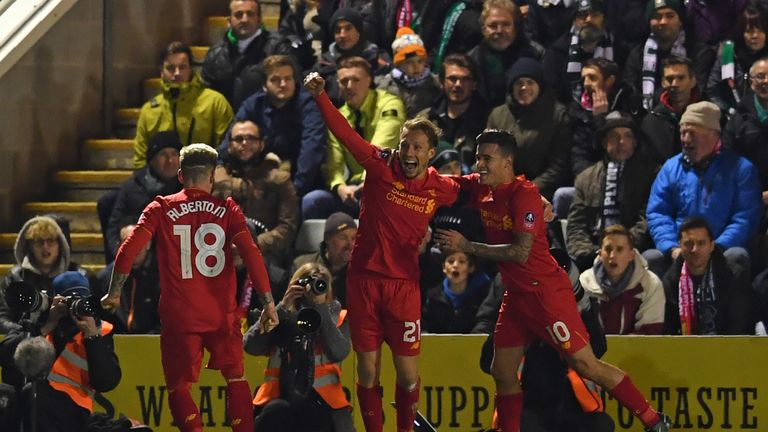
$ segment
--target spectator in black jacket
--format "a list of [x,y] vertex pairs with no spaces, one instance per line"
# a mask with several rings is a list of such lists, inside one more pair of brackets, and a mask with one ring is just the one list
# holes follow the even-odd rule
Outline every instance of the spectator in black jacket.
[[130,219],[137,221],[143,210],[156,196],[172,194],[181,190],[181,185],[178,180],[177,175],[179,167],[179,153],[182,146],[176,131],[163,131],[155,134],[149,139],[146,157],[148,165],[135,171],[130,178],[123,183],[118,191],[109,191],[99,199],[97,206],[103,232],[105,236],[105,246],[106,262],[112,262],[121,243],[120,238],[121,220]]
[[444,280],[429,291],[422,313],[422,331],[429,333],[447,333],[466,334],[471,332],[475,325],[478,308],[487,296],[490,284],[490,278],[483,272],[477,271],[476,258],[463,252],[447,252],[444,256],[443,266]]
[[679,230],[679,241],[682,252],[662,278],[666,299],[664,334],[679,335],[741,335],[754,334],[756,318],[754,308],[756,303],[747,274],[734,274],[730,269],[721,249],[716,245],[707,221],[700,217],[692,217],[683,222]]
[[266,57],[276,54],[293,54],[292,48],[289,41],[277,35],[272,34],[262,26],[261,6],[258,0],[231,0],[229,4],[230,14],[228,18],[229,26],[223,40],[210,47],[203,63],[201,76],[207,85],[225,96],[235,111],[245,99],[263,86],[264,78],[259,65]]
[[[144,334],[159,334],[161,325],[158,310],[160,292],[158,266],[151,244],[147,244],[144,250],[140,252],[133,264],[122,292],[120,306],[115,312],[115,319],[111,320],[115,326],[115,333]],[[114,261],[98,273],[99,297],[108,292],[111,277],[114,265]],[[135,228],[136,218],[123,219],[119,231],[121,244]]]

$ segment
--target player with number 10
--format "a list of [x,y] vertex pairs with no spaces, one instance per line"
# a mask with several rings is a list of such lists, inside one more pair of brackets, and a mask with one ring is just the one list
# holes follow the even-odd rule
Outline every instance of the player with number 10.
[[251,392],[244,374],[242,339],[236,305],[236,281],[231,248],[234,243],[256,288],[262,294],[265,305],[261,327],[265,332],[277,325],[277,316],[262,255],[248,231],[243,213],[231,198],[221,200],[211,196],[217,152],[207,144],[193,144],[181,150],[179,178],[184,187],[180,193],[157,198],[145,208],[136,227],[118,250],[108,294],[102,299],[103,308],[113,310],[119,306],[121,290],[137,254],[150,240],[155,239],[160,276],[161,295],[159,302],[159,311],[162,327],[160,340],[163,370],[169,394],[169,404],[174,421],[181,431],[202,431],[201,415],[190,394],[190,386],[197,381],[204,348],[212,354],[206,368],[220,370],[227,383],[227,411],[233,431],[253,431]]

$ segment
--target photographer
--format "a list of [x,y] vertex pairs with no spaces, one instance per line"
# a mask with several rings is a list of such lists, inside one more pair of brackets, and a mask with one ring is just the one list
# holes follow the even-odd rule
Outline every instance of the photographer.
[[257,325],[252,326],[244,335],[244,348],[249,354],[269,357],[264,382],[258,389],[253,402],[257,416],[255,424],[257,431],[345,432],[354,430],[350,405],[341,386],[341,363],[350,351],[350,340],[348,324],[345,320],[346,312],[333,297],[330,272],[322,265],[315,263],[308,263],[301,266],[294,274],[283,299],[277,306],[279,325],[274,331],[264,334],[260,333]]
[[[3,381],[14,386],[20,392],[21,410],[29,425],[31,411],[35,413],[35,419],[38,431],[76,431],[85,430],[87,422],[93,410],[95,392],[106,392],[116,387],[121,377],[121,371],[114,347],[112,336],[112,325],[86,314],[83,302],[91,294],[88,280],[78,272],[68,271],[56,277],[51,285],[56,296],[50,299],[50,308],[42,314],[41,326],[34,326],[30,331],[31,336],[42,336],[29,338],[19,330],[13,329],[0,344],[0,364],[3,374]],[[24,385],[24,377],[37,382],[36,399],[31,399],[31,383]]]
[[[23,281],[34,287],[40,292],[50,293],[52,281],[55,277],[69,270],[75,270],[86,276],[85,270],[72,263],[70,257],[70,247],[64,232],[55,219],[47,216],[37,216],[28,220],[20,230],[14,246],[14,255],[17,263],[0,282],[0,334],[4,334],[14,330],[22,330],[19,322],[22,313],[9,309],[5,299],[5,290],[11,283]],[[41,318],[40,312],[31,314],[30,320],[37,323]]]

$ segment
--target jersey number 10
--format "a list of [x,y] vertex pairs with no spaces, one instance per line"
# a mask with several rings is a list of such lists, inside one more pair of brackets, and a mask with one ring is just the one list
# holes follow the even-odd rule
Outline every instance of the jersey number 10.
[[[194,233],[194,239],[195,245],[198,251],[194,258],[195,267],[200,274],[206,277],[216,277],[221,273],[225,265],[225,255],[223,249],[225,241],[225,233],[223,229],[220,225],[212,223],[206,223],[201,225]],[[182,279],[191,279],[193,276],[192,269],[191,244],[192,234],[190,225],[174,225],[173,230],[173,234],[180,237],[180,250],[181,272]],[[214,239],[213,243],[206,243],[206,236],[209,234],[213,235]],[[214,257],[215,262],[211,267],[207,262],[207,257]]]

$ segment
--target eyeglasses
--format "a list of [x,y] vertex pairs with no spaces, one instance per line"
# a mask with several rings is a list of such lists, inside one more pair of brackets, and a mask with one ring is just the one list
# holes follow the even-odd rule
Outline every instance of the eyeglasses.
[[262,137],[254,135],[239,135],[231,137],[231,141],[241,144],[247,141],[250,142],[260,142],[264,139]]
[[43,238],[41,239],[35,239],[31,241],[31,243],[37,246],[51,245],[58,244],[58,239],[56,238]]
[[757,81],[764,81],[768,80],[768,74],[766,73],[757,73],[759,74],[751,75],[750,77],[752,80]]

